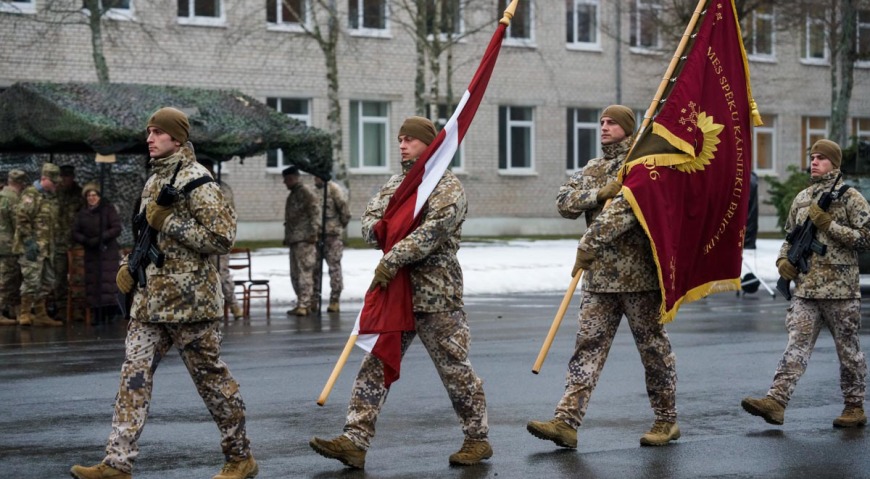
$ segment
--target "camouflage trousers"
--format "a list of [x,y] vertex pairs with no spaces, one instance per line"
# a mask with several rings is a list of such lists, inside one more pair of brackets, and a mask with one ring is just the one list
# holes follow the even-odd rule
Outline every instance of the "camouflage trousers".
[[864,353],[860,350],[859,333],[861,322],[860,299],[810,299],[795,297],[789,306],[785,321],[788,332],[788,344],[777,367],[772,384],[767,394],[782,404],[787,405],[798,381],[805,371],[822,326],[826,326],[832,335],[840,363],[840,385],[845,404],[863,407],[865,395],[867,367]]
[[316,248],[314,243],[304,242],[296,242],[290,244],[290,269],[291,283],[297,298],[297,307],[311,308],[314,283],[313,275],[316,258]]
[[585,415],[591,395],[599,378],[623,315],[626,316],[645,371],[646,390],[657,421],[675,422],[677,413],[675,403],[676,379],[675,359],[665,327],[658,322],[661,297],[658,291],[623,293],[597,293],[584,290],[581,297],[581,307],[579,315],[579,325],[574,352],[570,360],[566,376],[566,390],[555,410],[555,416],[575,428],[579,428]]
[[[327,265],[330,282],[330,302],[338,302],[343,288],[343,279],[341,265],[341,260],[343,255],[344,245],[342,238],[338,235],[326,235],[324,242],[324,260]],[[321,297],[322,285],[322,270],[319,264],[315,263],[314,268],[314,297]]]
[[198,392],[220,430],[222,451],[227,461],[237,461],[247,458],[251,452],[245,425],[245,406],[239,390],[239,386],[220,357],[221,334],[215,322],[175,324],[144,323],[131,319],[127,331],[125,360],[122,366],[120,386],[116,398],[112,423],[112,430],[106,448],[106,455],[103,462],[124,472],[131,473],[133,464],[138,454],[138,441],[146,421],[153,388],[153,376],[160,362],[173,345],[178,349]]
[[[432,360],[452,403],[453,408],[460,420],[465,437],[472,440],[485,440],[488,435],[488,424],[483,382],[475,373],[468,358],[471,338],[465,312],[459,309],[453,312],[433,313],[415,313],[415,331],[402,333],[402,356],[418,334]],[[384,385],[383,362],[370,354],[366,354],[356,378],[349,404],[344,434],[359,447],[367,450],[375,433],[375,423],[389,391]]]
[[9,313],[14,316],[14,312],[12,308],[20,304],[20,289],[22,280],[21,275],[18,255],[0,255],[0,314],[4,308],[9,308]]
[[225,305],[230,305],[237,304],[238,301],[235,295],[235,286],[232,273],[229,267],[229,255],[213,255],[208,258],[217,269],[219,274]]
[[69,283],[68,282],[68,263],[67,250],[62,248],[58,249],[63,251],[55,254],[54,263],[55,281],[53,290],[51,296],[56,306],[60,310],[65,310],[66,306]]
[[54,267],[52,258],[44,257],[38,257],[36,261],[28,261],[22,254],[19,258],[19,263],[22,279],[20,292],[22,296],[31,296],[37,300],[43,300],[52,294],[56,280]]

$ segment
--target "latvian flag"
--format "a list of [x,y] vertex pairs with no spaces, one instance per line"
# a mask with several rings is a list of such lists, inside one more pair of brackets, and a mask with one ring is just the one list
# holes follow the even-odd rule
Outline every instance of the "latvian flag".
[[[506,28],[505,23],[499,23],[475,75],[452,116],[411,169],[388,204],[383,217],[375,226],[378,238],[383,239],[383,252],[387,252],[398,242],[414,230],[419,224],[419,214],[437,184],[444,174],[473,119],[487,86],[497,59]],[[401,268],[386,289],[376,288],[366,294],[364,305],[356,321],[353,333],[359,335],[356,344],[383,361],[386,387],[399,378],[401,355],[401,335],[403,331],[414,331],[412,292],[408,268]]]

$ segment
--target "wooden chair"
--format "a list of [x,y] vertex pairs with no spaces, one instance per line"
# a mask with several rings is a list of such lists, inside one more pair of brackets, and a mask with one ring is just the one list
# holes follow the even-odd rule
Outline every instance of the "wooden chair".
[[241,288],[240,292],[234,290],[234,294],[241,298],[243,302],[243,310],[246,317],[250,318],[250,304],[252,299],[261,298],[266,300],[267,319],[270,319],[270,284],[268,279],[256,279],[252,277],[251,258],[250,248],[233,248],[229,255],[228,266],[235,277],[234,282],[236,289]]
[[81,247],[75,247],[67,251],[68,269],[68,285],[66,315],[68,325],[72,323],[73,317],[73,312],[83,308],[84,312],[85,323],[88,327],[91,323],[91,310],[87,301],[87,295],[85,285],[86,280],[85,276],[84,249]]

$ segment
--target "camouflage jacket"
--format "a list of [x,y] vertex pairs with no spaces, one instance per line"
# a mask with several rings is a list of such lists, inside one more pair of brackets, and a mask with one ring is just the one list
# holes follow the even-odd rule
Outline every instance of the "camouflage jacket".
[[284,227],[285,231],[284,244],[288,246],[293,243],[302,242],[314,242],[320,230],[321,222],[320,204],[317,200],[317,195],[307,186],[299,182],[291,188],[285,203],[285,218]]
[[66,251],[72,246],[72,231],[76,216],[85,203],[82,196],[82,187],[74,183],[70,189],[62,189],[58,187],[56,194],[58,205],[58,217],[57,221],[55,243],[57,250],[57,254],[66,255]]
[[15,232],[15,212],[19,199],[19,194],[10,188],[4,188],[0,193],[0,255],[13,255],[13,240]]
[[236,213],[228,207],[216,182],[209,182],[189,191],[184,190],[185,185],[210,173],[196,161],[193,152],[185,146],[180,151],[168,157],[151,160],[152,172],[142,191],[140,211],[144,211],[149,203],[155,201],[162,187],[170,182],[179,162],[181,163],[174,185],[179,190],[179,196],[157,237],[157,246],[166,256],[164,267],[158,268],[151,263],[146,269],[146,288],[136,290],[131,313],[132,317],[142,322],[185,323],[217,320],[222,317],[224,301],[217,269],[208,259],[209,255],[228,253],[234,242],[236,231]]
[[589,271],[584,272],[583,288],[595,292],[628,292],[647,291],[659,289],[657,274],[648,239],[633,213],[629,204],[621,195],[616,197],[602,214],[603,203],[598,203],[596,197],[599,189],[615,179],[633,140],[629,137],[616,144],[603,146],[605,157],[590,160],[586,166],[577,172],[560,188],[557,200],[557,208],[564,218],[575,219],[585,212],[587,229],[578,246],[594,254],[596,258]]
[[[401,267],[409,267],[413,293],[414,312],[437,312],[454,311],[463,308],[463,282],[462,271],[456,255],[460,245],[461,228],[467,213],[467,202],[462,184],[449,169],[437,184],[420,214],[421,218],[419,226],[406,237],[395,244],[391,250],[384,255],[383,261],[394,274]],[[370,201],[362,218],[362,236],[370,245],[380,247],[374,231],[374,226],[382,217],[389,201],[404,178],[413,162],[406,162],[403,166],[403,173],[392,177]]]
[[55,195],[42,189],[38,179],[34,184],[24,189],[20,196],[16,211],[16,229],[13,241],[13,253],[23,255],[25,242],[30,239],[36,241],[39,251],[39,258],[52,258],[55,253],[55,230],[57,222],[58,208]]
[[[332,181],[325,183],[328,186],[325,217],[325,231],[327,236],[342,236],[350,218],[350,214],[347,195],[341,186]],[[323,192],[322,187],[317,187],[315,191],[318,203],[323,205]]]
[[[809,272],[798,276],[795,281],[795,296],[810,299],[860,299],[858,260],[858,251],[870,248],[870,205],[856,189],[850,188],[841,198],[833,202],[828,210],[833,220],[826,232],[817,231],[816,239],[827,246],[826,254],[822,256],[811,254],[809,261]],[[809,207],[813,203],[817,203],[822,194],[830,190],[840,170],[833,170],[820,178],[812,180],[812,184],[797,195],[792,204],[786,224],[786,230],[791,231],[797,225],[802,225],[808,216]],[[786,258],[790,244],[787,240],[781,247],[778,258]]]

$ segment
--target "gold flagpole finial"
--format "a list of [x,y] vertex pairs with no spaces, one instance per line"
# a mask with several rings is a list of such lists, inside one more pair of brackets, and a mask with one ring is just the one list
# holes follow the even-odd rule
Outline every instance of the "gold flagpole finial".
[[512,18],[515,16],[517,5],[519,0],[512,0],[505,10],[502,18],[499,23],[509,26]]

